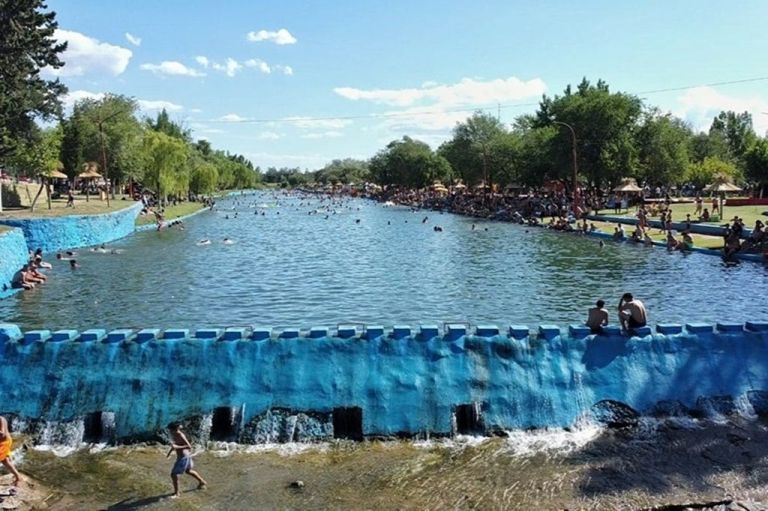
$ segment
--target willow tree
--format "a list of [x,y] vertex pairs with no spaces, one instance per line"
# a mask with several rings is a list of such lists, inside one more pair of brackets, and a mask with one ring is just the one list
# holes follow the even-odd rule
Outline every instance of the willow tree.
[[154,188],[158,198],[165,203],[169,194],[181,195],[189,191],[190,179],[187,164],[190,154],[189,146],[183,141],[160,132],[147,130],[144,137],[144,147],[147,165],[144,176],[144,183]]

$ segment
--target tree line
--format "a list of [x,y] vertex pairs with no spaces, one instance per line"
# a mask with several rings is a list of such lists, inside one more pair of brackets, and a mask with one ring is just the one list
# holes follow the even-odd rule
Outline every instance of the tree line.
[[40,76],[43,68],[58,69],[66,64],[58,57],[66,48],[66,43],[59,44],[52,38],[57,25],[54,12],[46,12],[43,0],[0,0],[0,98],[0,168],[25,176],[49,176],[58,170],[72,179],[87,171],[99,173],[118,189],[130,183],[139,183],[153,191],[161,199],[171,196],[182,197],[189,193],[208,194],[218,189],[253,188],[260,179],[260,170],[243,156],[213,149],[207,140],[193,141],[189,130],[171,120],[164,109],[153,118],[140,118],[138,103],[130,97],[113,94],[79,100],[69,115],[64,115],[61,100],[68,90],[58,79],[48,80]]

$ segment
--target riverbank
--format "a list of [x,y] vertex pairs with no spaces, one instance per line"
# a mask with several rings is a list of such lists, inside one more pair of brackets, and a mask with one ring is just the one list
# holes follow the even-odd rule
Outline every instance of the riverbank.
[[766,508],[759,502],[768,503],[768,430],[763,422],[733,417],[717,423],[698,421],[650,421],[633,428],[607,430],[589,426],[573,430],[510,432],[507,438],[464,437],[455,441],[333,443],[262,448],[250,451],[232,444],[210,444],[208,450],[195,449],[195,467],[210,484],[204,491],[196,491],[190,477],[181,477],[182,498],[171,501],[169,472],[172,461],[165,457],[166,445],[96,450],[84,449],[63,458],[38,449],[25,452],[20,470],[50,492],[48,506],[65,511],[92,509],[134,510],[139,509],[201,510],[304,509],[485,509],[489,510],[536,509],[682,509],[687,505],[698,509],[756,511]]

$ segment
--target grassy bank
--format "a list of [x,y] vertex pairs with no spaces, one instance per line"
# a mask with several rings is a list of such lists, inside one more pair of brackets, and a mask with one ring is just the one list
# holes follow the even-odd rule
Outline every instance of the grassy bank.
[[2,212],[0,212],[0,219],[5,218],[50,218],[71,215],[88,215],[109,213],[121,210],[131,206],[136,203],[130,200],[124,200],[119,196],[115,200],[111,200],[108,207],[106,201],[102,201],[97,197],[92,197],[86,203],[85,196],[77,196],[74,208],[70,207],[66,207],[67,198],[51,200],[51,209],[49,209],[46,201],[41,199],[37,204],[33,212],[29,207],[9,208],[4,207]]
[[[195,212],[205,207],[201,202],[183,202],[173,206],[167,206],[165,209],[164,217],[166,221],[171,221],[175,219]],[[136,225],[144,225],[156,223],[155,215],[151,214],[137,217]]]

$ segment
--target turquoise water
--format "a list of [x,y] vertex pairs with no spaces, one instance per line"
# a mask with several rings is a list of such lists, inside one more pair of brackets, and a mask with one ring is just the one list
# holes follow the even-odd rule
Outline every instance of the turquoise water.
[[[386,325],[465,320],[475,323],[564,324],[583,321],[586,309],[598,298],[605,298],[612,312],[620,295],[628,290],[647,303],[651,322],[765,319],[763,291],[768,283],[768,269],[755,263],[725,264],[719,258],[698,254],[670,254],[661,249],[610,243],[602,250],[593,239],[427,211],[416,212],[363,200],[346,200],[331,207],[334,212],[307,213],[327,206],[329,202],[267,193],[219,201],[219,211],[204,213],[188,221],[185,230],[140,233],[107,246],[120,253],[104,254],[80,250],[77,258],[81,267],[74,271],[48,254],[54,267],[45,286],[0,301],[0,318],[27,328],[177,327],[257,325],[277,328],[323,326],[352,322]],[[197,240],[210,239],[212,244],[198,247]],[[231,246],[221,243],[225,237],[236,241]],[[432,230],[438,224],[444,232]]]

